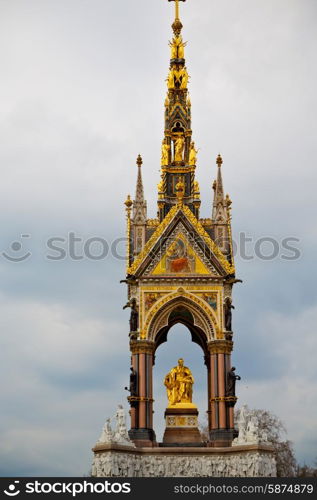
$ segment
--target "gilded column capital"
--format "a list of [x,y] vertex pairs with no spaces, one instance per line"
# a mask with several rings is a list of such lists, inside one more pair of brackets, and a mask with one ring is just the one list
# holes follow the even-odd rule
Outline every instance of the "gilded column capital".
[[130,349],[132,354],[154,354],[155,348],[155,343],[150,341],[144,340],[134,340],[130,342]]
[[231,354],[231,353],[233,349],[233,342],[229,340],[214,340],[216,341],[209,342],[208,345],[208,349],[211,354]]

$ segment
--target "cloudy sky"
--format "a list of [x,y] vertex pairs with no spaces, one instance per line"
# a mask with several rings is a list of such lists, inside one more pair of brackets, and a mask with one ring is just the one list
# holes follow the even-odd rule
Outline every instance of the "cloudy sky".
[[[160,145],[163,135],[163,106],[169,58],[168,41],[171,37],[172,5],[165,0],[0,0],[0,52],[1,74],[0,157],[1,171],[0,194],[1,241],[0,270],[1,374],[0,475],[88,475],[94,446],[106,418],[114,414],[117,403],[126,403],[129,362],[128,339],[128,311],[121,310],[126,300],[126,288],[118,283],[125,273],[124,244],[117,243],[105,258],[96,259],[103,249],[100,242],[91,243],[90,238],[104,238],[110,245],[124,236],[125,226],[123,203],[128,193],[134,194],[137,153],[144,155],[143,175],[150,218],[155,216],[156,185],[159,180]],[[234,293],[235,366],[242,379],[238,387],[239,403],[270,410],[284,421],[300,462],[312,463],[317,456],[316,349],[317,300],[315,282],[315,249],[317,240],[314,217],[316,192],[316,39],[317,1],[313,0],[189,0],[181,7],[188,68],[190,72],[194,138],[200,149],[197,175],[201,185],[203,218],[211,215],[211,185],[216,173],[215,157],[222,152],[225,189],[233,199],[233,225],[235,242],[250,238],[245,252],[240,244],[236,259],[238,277],[243,280]],[[162,379],[181,354],[196,378],[194,394],[202,419],[206,408],[206,375],[201,352],[184,328],[174,326],[169,335],[169,341],[158,349],[155,371],[155,424],[159,440],[162,434],[165,397]],[[47,248],[49,238],[59,238],[60,252]],[[296,238],[296,252],[285,249],[285,238]],[[261,238],[273,238],[275,243],[261,242]]]

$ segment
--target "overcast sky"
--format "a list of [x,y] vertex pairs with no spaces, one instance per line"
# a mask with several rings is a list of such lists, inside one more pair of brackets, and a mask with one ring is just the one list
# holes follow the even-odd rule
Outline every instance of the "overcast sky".
[[[88,475],[92,459],[91,448],[99,436],[106,417],[114,415],[117,403],[127,405],[125,387],[129,377],[128,312],[121,310],[126,301],[126,287],[118,283],[125,275],[125,261],[110,255],[97,261],[84,256],[83,245],[92,237],[104,238],[109,244],[125,235],[125,219],[123,203],[128,193],[135,194],[136,158],[140,152],[144,158],[143,173],[149,217],[155,217],[166,86],[173,6],[165,0],[0,0],[0,162],[1,166],[0,199],[1,246],[0,264],[1,380],[0,475]],[[237,276],[244,281],[234,289],[234,363],[242,379],[237,388],[240,405],[269,409],[284,421],[300,462],[312,463],[317,456],[316,339],[317,303],[315,280],[316,229],[315,224],[316,174],[316,43],[317,0],[189,0],[181,6],[191,91],[194,141],[200,149],[197,177],[201,185],[202,217],[211,217],[212,182],[216,174],[215,158],[220,151],[223,157],[224,187],[233,200],[233,227],[235,241],[239,242],[242,232],[252,239],[247,248],[250,259],[236,256]],[[195,376],[194,396],[202,421],[206,406],[206,376],[201,349],[191,342],[188,330],[174,326],[167,343],[158,349],[155,371],[155,427],[161,440],[166,399],[162,378],[182,355]],[[269,237],[277,242],[279,256],[268,260],[255,255],[255,241]],[[58,244],[65,250],[64,260],[51,260],[47,257],[59,255],[45,246],[52,236],[65,239]],[[300,257],[292,260],[281,258],[295,254],[282,248],[284,238],[294,238]],[[73,232],[81,241],[76,242],[76,259],[70,257],[66,235]],[[101,253],[101,245],[88,246],[93,257]],[[271,254],[272,243],[260,245],[262,253]],[[124,255],[122,243],[117,250]]]

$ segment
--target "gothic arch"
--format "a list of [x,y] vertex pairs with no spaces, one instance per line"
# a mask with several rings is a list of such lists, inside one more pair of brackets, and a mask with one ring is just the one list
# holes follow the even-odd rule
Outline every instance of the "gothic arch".
[[[151,341],[155,342],[156,346],[165,341],[169,329],[177,323],[181,323],[188,327],[192,334],[192,339],[203,347],[216,338],[217,320],[215,313],[206,302],[193,295],[184,291],[170,294],[159,301],[149,314],[146,323],[146,338]],[[177,315],[171,320],[172,313],[181,309],[187,311],[189,315]]]

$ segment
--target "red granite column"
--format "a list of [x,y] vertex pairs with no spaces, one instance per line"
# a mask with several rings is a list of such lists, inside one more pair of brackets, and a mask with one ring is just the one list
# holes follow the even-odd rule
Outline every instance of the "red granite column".
[[[137,406],[135,403],[131,402],[130,417],[131,415],[131,429],[134,429],[138,427],[138,417]],[[132,366],[135,372],[138,374],[138,354],[133,354],[132,357]]]
[[148,427],[152,429],[153,427],[153,354],[148,354],[148,399],[149,397],[148,406]]
[[207,345],[210,353],[210,407],[211,411],[210,440],[210,446],[230,446],[233,438],[233,409],[229,407],[226,390],[227,392],[228,355],[230,360],[230,354],[233,344],[231,341],[221,340],[214,340]]
[[146,396],[146,354],[140,352],[139,357],[139,395],[140,399],[139,406],[139,428],[144,429],[146,428],[146,404],[145,400]]
[[211,427],[211,414],[212,416],[211,407],[211,362],[210,355],[208,352],[208,354],[205,358],[205,363],[207,367],[207,382],[208,402],[208,406],[207,410],[208,420],[208,432],[210,431]]
[[153,409],[153,401],[152,396],[153,392],[152,385],[153,354],[155,346],[154,343],[144,340],[133,340],[130,344],[132,354],[133,366],[137,373],[137,388],[136,395],[129,398],[131,407],[131,428],[129,432],[130,438],[134,441],[137,446],[143,447],[152,446],[156,441],[155,434],[153,430],[153,419],[152,415]]
[[219,401],[219,429],[226,429],[227,425],[226,419],[226,415],[225,392],[225,363],[224,354],[218,354],[218,381],[219,395],[218,393]]
[[[227,402],[227,410],[228,418],[227,416],[229,428],[233,430],[234,432],[234,405],[235,403],[228,401]],[[227,381],[228,374],[231,368],[231,357],[230,353],[225,355],[226,365],[226,389],[227,391],[227,387],[228,379]]]
[[215,354],[210,354],[210,363],[211,367],[210,374],[210,379],[211,393],[210,398],[211,420],[211,426],[210,430],[218,428],[218,404],[215,399],[218,393],[217,370],[217,362]]

